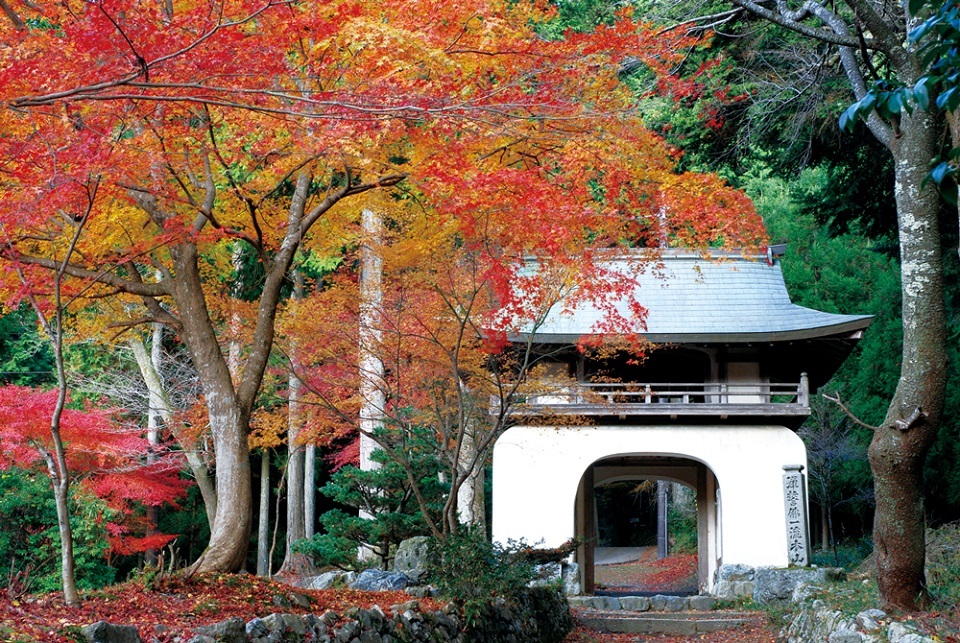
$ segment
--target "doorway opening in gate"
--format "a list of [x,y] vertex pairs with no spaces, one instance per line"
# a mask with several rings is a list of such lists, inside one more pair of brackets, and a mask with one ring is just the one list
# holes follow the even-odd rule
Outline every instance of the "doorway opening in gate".
[[[710,570],[708,541],[715,537],[713,526],[717,524],[717,489],[712,473],[704,464],[678,456],[630,455],[606,458],[594,463],[583,476],[577,501],[577,533],[584,542],[577,556],[584,574],[584,590],[588,593],[615,595],[695,595],[705,586]],[[708,493],[707,480],[713,483]]]

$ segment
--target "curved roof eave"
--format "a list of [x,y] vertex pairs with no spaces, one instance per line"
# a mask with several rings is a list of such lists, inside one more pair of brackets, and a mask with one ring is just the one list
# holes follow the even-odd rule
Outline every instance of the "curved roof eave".
[[[857,340],[856,334],[866,329],[872,322],[874,316],[859,316],[854,319],[835,324],[811,328],[803,328],[763,332],[721,333],[638,333],[647,340],[656,344],[695,344],[699,343],[714,344],[797,341],[826,338]],[[590,333],[578,335],[563,333],[534,333],[531,341],[537,344],[575,344]],[[531,339],[530,334],[520,333],[510,337],[511,341],[526,341]]]

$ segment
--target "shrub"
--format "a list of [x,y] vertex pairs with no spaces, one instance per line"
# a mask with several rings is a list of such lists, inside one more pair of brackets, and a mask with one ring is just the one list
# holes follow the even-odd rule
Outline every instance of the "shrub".
[[[563,549],[539,551],[523,543],[510,542],[505,547],[487,540],[484,529],[464,529],[432,544],[428,570],[430,580],[437,588],[441,597],[451,600],[462,609],[466,623],[466,640],[487,643],[506,641],[528,641],[532,643],[556,643],[562,640],[574,625],[566,601],[557,586],[527,587],[535,574],[534,561],[549,557]],[[503,619],[505,605],[513,619]],[[521,632],[516,632],[516,620],[520,623]]]

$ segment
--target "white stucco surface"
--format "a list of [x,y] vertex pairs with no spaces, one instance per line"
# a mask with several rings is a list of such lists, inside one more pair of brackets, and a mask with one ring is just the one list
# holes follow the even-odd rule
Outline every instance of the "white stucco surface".
[[773,565],[784,566],[788,563],[782,480],[784,464],[806,464],[805,446],[792,430],[777,426],[671,426],[513,427],[496,442],[493,461],[493,535],[495,540],[521,539],[549,547],[558,546],[574,535],[574,510],[577,487],[585,470],[596,461],[613,456],[679,456],[702,462],[712,470],[717,479],[722,500],[720,521],[721,543],[718,554],[723,564]]

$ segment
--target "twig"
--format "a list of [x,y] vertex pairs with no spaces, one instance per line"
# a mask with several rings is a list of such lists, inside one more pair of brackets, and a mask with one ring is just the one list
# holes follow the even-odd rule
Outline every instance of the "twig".
[[822,394],[823,398],[837,404],[842,411],[854,422],[858,425],[873,431],[878,431],[880,427],[867,424],[858,418],[839,400],[839,392],[836,397],[831,397],[826,394]]

